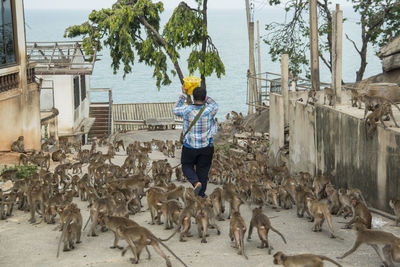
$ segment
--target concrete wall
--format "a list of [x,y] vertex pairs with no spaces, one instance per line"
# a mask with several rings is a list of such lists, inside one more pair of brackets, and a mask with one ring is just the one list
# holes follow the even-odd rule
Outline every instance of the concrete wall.
[[15,0],[12,7],[13,13],[14,39],[17,56],[17,65],[5,68],[0,68],[0,75],[18,74],[19,83],[18,88],[12,89],[8,91],[0,93],[0,151],[9,151],[12,143],[20,136],[24,136],[25,149],[30,150],[40,150],[40,94],[35,83],[28,84],[27,73],[28,65],[26,56],[25,35],[24,9],[22,0]]
[[284,143],[284,114],[283,99],[282,95],[272,93],[270,96],[270,149],[270,153],[269,157],[272,164],[276,164],[277,160],[276,156],[281,147],[283,147]]
[[14,89],[0,94],[0,151],[9,151],[13,142],[20,136],[24,136],[25,149],[29,150],[33,149],[40,150],[40,117],[39,98],[40,94],[36,84],[30,84],[26,90],[27,99],[21,93],[22,89]]
[[338,186],[345,187],[350,186],[359,188],[363,193],[368,203],[376,208],[387,211],[391,210],[388,205],[388,201],[392,198],[398,198],[400,191],[400,184],[399,180],[400,174],[400,132],[388,129],[384,129],[379,125],[377,131],[370,138],[366,134],[366,130],[364,120],[323,106],[316,106],[316,130],[317,160],[316,164],[318,173],[326,173],[331,174],[334,184]]
[[316,155],[315,130],[315,111],[314,107],[310,105],[306,106],[305,104],[295,101],[289,101],[289,147],[290,151],[289,158],[289,166],[291,166],[291,172],[296,173],[301,171],[315,174],[316,166],[315,167]]
[[[387,202],[392,198],[397,198],[400,194],[400,129],[384,129],[379,124],[376,132],[371,136],[367,136],[365,122],[363,118],[363,110],[341,107],[334,109],[330,107],[317,104],[313,106],[299,102],[289,101],[289,125],[290,129],[289,160],[290,173],[295,174],[301,171],[306,171],[312,174],[321,174],[326,173],[330,175],[334,184],[339,187],[356,187],[362,191],[367,201],[372,207],[391,212]],[[271,98],[270,117],[270,158],[274,160],[276,154],[283,143],[283,109],[282,96],[273,94]]]

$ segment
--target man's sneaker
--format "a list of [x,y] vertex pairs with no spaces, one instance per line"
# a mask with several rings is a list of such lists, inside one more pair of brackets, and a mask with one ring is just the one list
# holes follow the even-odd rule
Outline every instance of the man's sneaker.
[[198,196],[202,188],[202,187],[201,183],[198,182],[194,188],[195,197],[196,196]]

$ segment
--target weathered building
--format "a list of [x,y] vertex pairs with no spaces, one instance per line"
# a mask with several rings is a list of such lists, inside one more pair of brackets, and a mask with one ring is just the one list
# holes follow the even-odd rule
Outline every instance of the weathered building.
[[26,54],[25,33],[24,9],[22,0],[4,0],[0,2],[0,133],[0,151],[9,151],[12,143],[20,136],[24,136],[25,140],[25,147],[27,150],[36,149],[40,149],[40,94],[37,83],[35,83],[34,70],[32,65],[28,64]]
[[[41,93],[40,97],[42,118],[50,117],[54,107],[58,110],[54,131],[47,126],[44,130],[46,136],[63,137],[75,140],[82,139],[84,144],[87,139],[87,135],[95,119],[89,118],[90,95],[88,92],[90,89],[90,79],[96,59],[96,55],[90,57],[85,55],[81,48],[81,43],[75,41],[65,42],[35,42],[27,44],[27,50],[28,58],[31,63],[35,63],[35,72],[38,78],[42,79]],[[44,124],[48,126],[48,123],[42,120]]]

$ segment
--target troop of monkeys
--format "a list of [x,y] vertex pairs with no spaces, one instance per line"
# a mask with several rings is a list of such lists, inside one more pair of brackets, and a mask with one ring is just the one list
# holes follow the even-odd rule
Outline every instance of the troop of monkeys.
[[[388,97],[382,96],[371,96],[365,93],[360,94],[357,89],[351,89],[351,103],[352,107],[357,107],[361,110],[363,102],[365,107],[364,118],[368,127],[367,131],[367,135],[371,136],[374,131],[375,131],[377,126],[376,122],[380,121],[385,129],[386,127],[384,121],[389,121],[391,118],[398,129],[399,127],[394,117],[392,109],[393,104],[400,112],[400,107],[395,103]],[[336,95],[334,89],[325,86],[324,91],[324,106],[327,99],[329,106],[333,106],[335,102]],[[309,90],[308,95],[307,104],[313,104],[317,101],[316,94],[316,90]],[[367,117],[367,115],[371,110],[371,112]]]
[[[99,143],[93,142],[90,150],[81,148],[79,143],[73,144],[66,142],[59,143],[60,148],[50,155],[41,151],[31,155],[21,154],[20,164],[34,164],[40,167],[39,172],[24,180],[17,179],[15,171],[7,171],[2,174],[3,180],[13,180],[13,188],[8,192],[0,192],[0,213],[2,219],[12,215],[13,205],[22,210],[30,211],[30,223],[36,223],[36,213],[42,216],[40,222],[55,223],[55,217],[59,215],[59,227],[62,232],[58,243],[57,258],[62,242],[64,251],[69,251],[81,242],[81,233],[91,221],[88,235],[95,236],[98,225],[104,231],[109,230],[114,233],[114,241],[111,248],[124,249],[118,245],[120,239],[125,239],[128,245],[122,252],[122,256],[130,249],[133,255],[131,263],[138,263],[142,250],[146,249],[149,259],[151,254],[146,246],[152,246],[157,253],[165,259],[167,266],[171,266],[171,262],[162,250],[160,245],[166,249],[185,266],[188,266],[164,243],[178,233],[180,242],[185,242],[191,235],[190,230],[193,217],[197,225],[198,235],[202,243],[207,243],[208,229],[215,229],[218,235],[222,232],[216,222],[224,220],[225,204],[230,205],[226,219],[230,219],[229,236],[239,254],[247,258],[244,247],[245,234],[248,229],[247,241],[251,239],[252,232],[255,227],[261,242],[259,248],[267,248],[270,255],[273,249],[268,239],[268,234],[270,230],[279,235],[286,244],[286,239],[271,223],[267,215],[262,212],[262,207],[267,204],[278,211],[282,208],[289,209],[296,205],[298,217],[304,217],[304,212],[313,224],[312,230],[318,232],[322,231],[322,224],[326,221],[332,238],[341,238],[335,234],[332,224],[332,215],[352,216],[352,220],[345,224],[345,228],[353,228],[357,235],[353,247],[340,258],[341,259],[356,251],[361,244],[371,245],[376,251],[385,266],[395,266],[394,263],[400,263],[400,239],[392,234],[378,230],[371,230],[372,217],[359,190],[353,188],[336,190],[327,175],[321,175],[314,178],[308,173],[300,172],[297,178],[290,175],[286,166],[272,167],[267,165],[267,144],[260,140],[248,141],[245,150],[254,157],[248,161],[220,150],[216,152],[210,172],[210,182],[223,185],[214,189],[207,198],[195,196],[193,189],[172,183],[173,173],[179,183],[184,181],[182,170],[179,166],[172,166],[165,160],[150,161],[149,155],[154,146],[166,156],[174,157],[176,149],[180,148],[180,143],[169,141],[134,142],[125,147],[123,140],[108,142],[101,139]],[[323,266],[323,259],[340,266],[337,262],[324,256],[309,254],[290,256],[278,251],[274,256],[274,264],[286,266],[305,266],[316,267]],[[165,229],[176,228],[168,238],[162,239],[155,236],[146,228],[128,217],[143,210],[141,199],[146,198],[152,224],[164,224]],[[84,226],[80,210],[73,201],[74,197],[78,197],[83,201],[88,201],[90,209],[90,216]],[[248,227],[240,212],[240,206],[246,202],[256,204]],[[111,160],[121,148],[126,151],[127,156],[122,166],[114,165]],[[399,220],[400,217],[400,201],[392,200],[390,204]],[[72,163],[66,160],[66,155],[72,153],[73,148],[76,155],[76,162]],[[97,146],[107,145],[108,149],[106,155],[97,150]],[[50,172],[50,159],[59,164]],[[82,165],[87,165],[88,173],[82,173]],[[381,253],[378,245],[384,245]],[[233,116],[237,121],[240,116]]]

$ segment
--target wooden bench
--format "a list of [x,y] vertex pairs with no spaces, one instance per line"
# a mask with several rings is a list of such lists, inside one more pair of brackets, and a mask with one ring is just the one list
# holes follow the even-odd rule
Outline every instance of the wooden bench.
[[146,120],[145,123],[148,127],[149,130],[156,130],[158,129],[163,130],[163,129],[167,130],[170,125],[172,129],[175,129],[176,127],[176,123],[174,119],[175,118],[150,118]]

